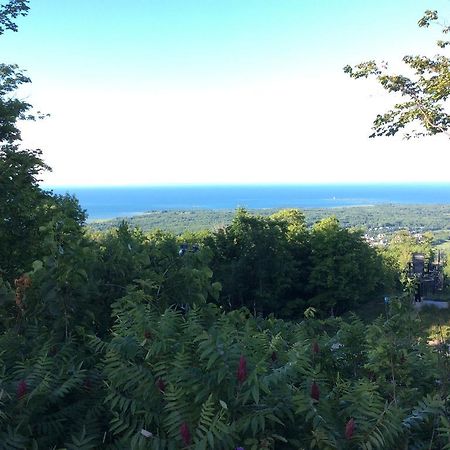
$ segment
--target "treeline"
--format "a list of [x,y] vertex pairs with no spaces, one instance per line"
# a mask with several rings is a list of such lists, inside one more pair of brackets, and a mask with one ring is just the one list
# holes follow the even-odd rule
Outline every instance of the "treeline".
[[[253,214],[243,209],[238,210],[230,224],[214,231],[191,232],[178,236],[168,232],[158,231],[146,233],[124,222],[117,228],[104,233],[89,233],[83,228],[85,216],[76,199],[68,196],[62,197],[41,191],[36,182],[15,186],[11,180],[7,195],[20,195],[22,209],[17,209],[12,201],[3,202],[3,216],[9,218],[0,223],[0,229],[7,238],[0,243],[0,266],[3,279],[11,285],[23,273],[36,269],[51,268],[55,279],[64,275],[66,285],[70,285],[73,277],[85,277],[85,291],[100,297],[116,297],[137,279],[145,279],[144,275],[158,267],[157,273],[164,273],[166,278],[186,263],[194,264],[197,271],[208,273],[217,290],[213,300],[226,311],[246,306],[255,314],[272,314],[291,319],[300,318],[307,307],[314,307],[322,314],[341,314],[385,294],[400,291],[412,252],[423,252],[429,260],[433,257],[432,236],[426,234],[416,237],[405,230],[394,234],[390,245],[381,249],[372,248],[363,238],[362,232],[356,229],[343,227],[335,217],[328,217],[309,227],[302,211],[294,209],[283,210],[267,216]],[[2,160],[5,167],[15,161],[15,156],[5,152]],[[98,301],[84,296],[84,302]],[[181,289],[177,297],[183,297]]]
[[[319,221],[332,215],[338,219],[342,226],[358,228],[375,233],[386,233],[390,234],[401,229],[405,229],[413,231],[445,231],[443,235],[447,239],[450,235],[450,205],[411,205],[383,204],[381,205],[312,209],[307,208],[303,210],[306,222],[310,226]],[[137,226],[146,232],[159,229],[177,234],[181,234],[187,231],[193,231],[212,230],[229,225],[233,219],[236,211],[232,210],[214,210],[193,209],[189,210],[178,210],[150,211],[146,214],[129,217],[125,219],[131,226]],[[118,226],[123,218],[103,220],[93,220],[88,223],[89,228],[96,231],[104,231]],[[263,216],[269,216],[279,211],[274,209],[249,210],[251,213]]]
[[[300,210],[293,209],[279,211],[269,216],[253,214],[241,208],[236,213],[230,224],[214,231],[190,232],[177,236],[167,232],[157,231],[152,233],[134,232],[126,222],[104,234],[87,234],[103,246],[117,238],[125,248],[144,248],[156,239],[168,240],[178,247],[182,257],[187,260],[199,250],[205,257],[204,261],[211,273],[212,281],[220,286],[220,294],[215,301],[226,311],[246,306],[255,314],[275,314],[279,317],[293,319],[301,317],[306,308],[314,307],[322,314],[340,314],[374,300],[380,300],[384,295],[401,291],[402,285],[408,276],[408,265],[414,252],[424,253],[428,261],[433,258],[433,236],[428,233],[416,236],[404,230],[393,234],[387,247],[375,249],[366,242],[361,231],[357,229],[343,227],[335,217],[328,217],[308,226],[305,216]],[[129,261],[119,263],[124,267],[132,266],[135,255],[128,253]],[[142,267],[135,271],[137,276]]]

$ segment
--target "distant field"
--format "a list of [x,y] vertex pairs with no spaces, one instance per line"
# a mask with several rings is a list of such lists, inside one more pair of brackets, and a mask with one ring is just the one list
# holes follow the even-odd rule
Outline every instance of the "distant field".
[[450,241],[446,241],[438,245],[438,248],[445,252],[446,254],[450,254]]
[[[442,245],[450,239],[450,205],[405,205],[383,204],[385,205],[327,208],[303,209],[304,214],[309,225],[325,217],[336,216],[344,226],[361,228],[373,234],[382,233],[388,234],[401,229],[406,229],[419,232],[428,231],[434,232]],[[145,231],[159,229],[179,234],[189,231],[193,232],[214,229],[225,226],[231,222],[235,214],[235,210],[215,210],[194,209],[190,210],[179,210],[151,211],[145,214],[131,217],[89,222],[88,227],[94,230],[103,231],[116,226],[124,220],[132,226],[136,226]],[[257,209],[249,212],[262,215],[269,215],[277,211],[276,209]]]

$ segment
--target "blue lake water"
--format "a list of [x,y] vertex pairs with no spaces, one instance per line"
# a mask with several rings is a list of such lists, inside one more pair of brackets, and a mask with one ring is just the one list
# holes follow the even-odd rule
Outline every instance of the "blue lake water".
[[179,186],[117,187],[60,187],[51,189],[58,194],[70,193],[78,198],[82,207],[87,210],[90,219],[101,219],[134,215],[154,210],[219,209],[234,209],[238,207],[255,208],[282,208],[287,207],[310,208],[328,208],[342,206],[375,205],[385,203],[412,204],[450,204],[450,183],[441,184],[390,184],[356,185],[284,185],[270,186],[266,185],[224,186]]

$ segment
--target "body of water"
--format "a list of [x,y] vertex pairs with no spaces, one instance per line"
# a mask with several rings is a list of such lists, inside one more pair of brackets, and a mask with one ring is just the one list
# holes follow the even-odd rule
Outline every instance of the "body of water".
[[53,192],[60,194],[70,193],[78,198],[82,207],[87,210],[90,220],[136,215],[155,210],[218,209],[234,209],[238,207],[253,208],[326,208],[346,206],[374,205],[384,203],[415,204],[450,204],[450,183],[446,184],[399,184],[355,185],[288,185],[266,186],[259,185],[231,186],[171,186],[157,187],[153,186],[143,187],[78,187],[52,188]]

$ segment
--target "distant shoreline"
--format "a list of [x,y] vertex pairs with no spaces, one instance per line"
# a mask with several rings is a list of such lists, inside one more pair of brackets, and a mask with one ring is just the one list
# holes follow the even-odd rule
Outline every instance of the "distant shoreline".
[[[181,209],[174,209],[152,210],[141,212],[139,212],[125,216],[119,216],[108,218],[94,219],[88,218],[87,223],[106,222],[113,220],[122,220],[150,216],[155,214],[178,213],[203,213],[207,212],[216,213],[235,213],[240,207],[232,209],[228,208],[207,208],[191,207],[193,208]],[[332,206],[320,208],[308,207],[300,208],[302,207],[270,208],[265,207],[259,208],[242,208],[253,214],[257,214],[263,212],[270,214],[285,209],[314,210],[326,210],[358,208],[373,208],[379,206],[397,206],[393,203],[382,204],[374,205],[375,204],[357,205]],[[432,205],[435,206],[447,206],[447,204],[443,204],[441,205]],[[407,205],[411,207],[415,205]],[[424,207],[428,205],[420,205]],[[402,204],[398,204],[399,207]]]
[[[344,227],[353,227],[363,229],[375,233],[392,233],[401,229],[406,229],[416,232],[430,231],[443,233],[443,240],[450,239],[450,202],[445,204],[414,204],[404,205],[391,203],[387,204],[313,208],[298,208],[303,212],[308,227],[326,217],[335,216]],[[236,209],[196,209],[178,210],[170,209],[149,211],[144,214],[127,217],[119,217],[112,219],[89,220],[87,227],[93,230],[102,231],[117,227],[121,222],[126,221],[132,227],[138,227],[144,231],[159,229],[177,234],[181,234],[187,231],[192,232],[215,229],[228,225],[236,214]],[[284,208],[248,208],[249,213],[257,215],[268,216]]]
[[53,190],[57,194],[73,194],[79,199],[81,207],[87,211],[91,220],[133,216],[149,211],[180,210],[234,210],[239,207],[253,210],[260,209],[272,209],[295,208],[301,209],[347,207],[387,204],[450,204],[450,183],[427,184],[356,184],[296,185],[269,185],[191,186],[150,187],[78,188]]

